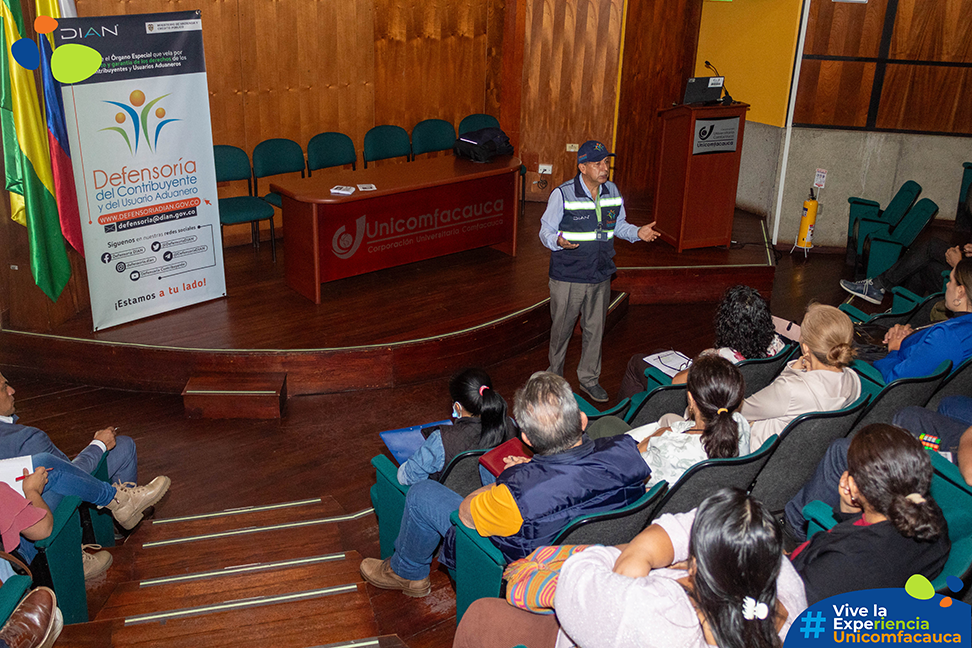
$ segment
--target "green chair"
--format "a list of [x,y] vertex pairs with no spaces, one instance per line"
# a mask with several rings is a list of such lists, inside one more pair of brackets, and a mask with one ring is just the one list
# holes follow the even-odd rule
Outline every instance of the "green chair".
[[499,121],[493,116],[486,114],[472,114],[465,117],[461,120],[457,131],[460,136],[466,133],[486,128],[500,128]]
[[964,396],[972,395],[972,358],[969,358],[960,364],[942,383],[925,405],[926,408],[932,411],[937,411],[940,402],[946,397],[959,395]]
[[[799,344],[789,343],[773,357],[748,359],[741,361],[736,365],[745,379],[745,391],[744,396],[748,397],[767,386],[780,374],[786,363],[799,353]],[[645,375],[648,379],[650,389],[654,384],[661,385],[670,385],[672,378],[652,365],[645,369]]]
[[[456,527],[456,570],[455,575],[457,624],[472,602],[481,598],[497,598],[502,590],[502,578],[507,562],[502,553],[488,537],[483,537],[474,529],[464,526],[456,512],[451,515],[452,522]],[[582,538],[590,539],[600,532],[604,534],[602,544],[617,544],[630,541],[646,525],[654,506],[665,492],[668,483],[660,482],[636,501],[616,510],[580,516],[567,525],[551,544],[580,544]],[[638,529],[627,537],[633,528]]]
[[914,204],[922,190],[921,185],[913,181],[907,181],[899,189],[886,208],[882,210],[877,202],[857,197],[848,197],[849,209],[848,234],[846,261],[847,265],[856,265],[862,252],[863,242],[868,232],[868,227],[861,228],[861,221],[865,219],[892,225],[897,224]]
[[30,588],[32,584],[30,576],[16,574],[4,581],[0,587],[0,627],[4,624]]
[[935,303],[943,298],[944,292],[935,293],[923,298],[900,286],[892,287],[893,302],[890,309],[885,312],[874,314],[867,314],[849,303],[841,303],[838,308],[849,316],[854,323],[871,324],[879,324],[889,328],[895,324],[916,323],[920,325],[926,324],[930,317],[930,313]]
[[951,360],[945,360],[928,376],[909,378],[900,378],[885,386],[880,372],[867,363],[855,360],[851,366],[861,377],[862,392],[872,394],[872,399],[853,426],[849,435],[852,436],[864,426],[876,423],[891,423],[895,413],[902,408],[908,406],[923,407],[937,390],[950,372],[952,364]]
[[393,125],[381,125],[371,128],[366,134],[364,140],[364,167],[368,168],[368,162],[405,156],[407,162],[411,160],[411,147],[408,134],[403,128]]
[[765,441],[760,448],[745,456],[719,459],[708,459],[691,466],[675,483],[670,485],[667,492],[650,518],[655,520],[661,515],[687,512],[699,506],[703,500],[717,490],[724,487],[736,487],[748,492],[777,447],[779,437],[774,434]]
[[321,169],[351,164],[352,170],[356,170],[356,153],[351,138],[340,132],[325,132],[315,135],[309,142],[307,148],[307,173],[309,177],[312,171]]
[[411,138],[411,150],[413,158],[418,155],[426,153],[452,150],[456,141],[456,133],[451,123],[440,119],[427,119],[416,124],[412,131]]
[[[394,553],[394,543],[399,533],[408,487],[399,483],[397,477],[398,467],[384,454],[375,456],[371,461],[376,470],[376,484],[369,490],[379,526],[379,541],[382,560],[389,557]],[[479,469],[479,458],[488,450],[478,449],[457,454],[443,470],[440,480],[441,483],[464,497],[468,495],[482,485]]]
[[[933,471],[930,492],[941,509],[947,523],[951,548],[948,559],[939,576],[932,580],[932,584],[937,592],[951,596],[957,596],[947,586],[946,580],[948,576],[958,576],[965,584],[960,599],[966,602],[972,601],[972,588],[969,583],[969,577],[972,573],[972,488],[964,480],[957,467],[936,452],[929,450]],[[819,532],[828,530],[838,523],[832,508],[821,501],[812,501],[804,507],[803,514],[808,523],[808,538]]]
[[[88,503],[82,503],[79,509],[83,540],[83,544],[98,544],[104,547],[115,546],[114,525],[114,520],[110,511],[106,508],[99,508]],[[106,462],[110,451],[102,454],[101,460],[92,475],[106,483],[110,483]]]
[[[253,159],[254,195],[259,196],[258,179],[270,176],[287,173],[300,172],[302,178],[305,177],[305,163],[303,151],[298,143],[292,140],[283,138],[275,138],[262,141],[254,148]],[[280,195],[274,192],[270,192],[263,196],[264,200],[277,207],[282,209],[282,200]]]
[[244,150],[234,146],[222,145],[214,145],[214,152],[216,178],[218,183],[246,180],[248,189],[248,195],[218,199],[218,207],[221,226],[247,223],[251,224],[251,236],[254,248],[259,249],[259,221],[268,220],[270,224],[270,237],[273,261],[276,262],[274,227],[273,221],[274,213],[272,205],[253,195],[252,174],[249,158]]
[[828,412],[813,412],[800,415],[788,424],[781,433],[778,445],[769,460],[756,477],[751,494],[765,504],[770,511],[782,511],[788,501],[794,497],[806,481],[811,477],[830,444],[835,440],[846,436],[872,396],[864,392],[853,404],[839,410]]
[[865,276],[870,277],[877,276],[892,266],[913,243],[922,230],[928,225],[938,212],[938,204],[927,198],[923,198],[914,205],[897,225],[875,225],[866,218],[860,222],[867,225],[868,232],[862,245],[862,254]]
[[59,607],[67,624],[88,622],[88,612],[83,569],[82,548],[82,535],[78,509],[81,501],[77,496],[67,496],[62,499],[53,513],[53,530],[48,537],[33,544],[38,552],[30,564],[35,584],[50,587],[56,594]]

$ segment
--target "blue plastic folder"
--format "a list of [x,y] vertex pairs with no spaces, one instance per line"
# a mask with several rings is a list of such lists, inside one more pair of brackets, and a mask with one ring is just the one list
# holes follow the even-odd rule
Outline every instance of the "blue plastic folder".
[[452,425],[452,419],[392,430],[381,432],[379,435],[397,463],[401,465],[424,444],[425,440],[421,430],[425,428],[448,425]]

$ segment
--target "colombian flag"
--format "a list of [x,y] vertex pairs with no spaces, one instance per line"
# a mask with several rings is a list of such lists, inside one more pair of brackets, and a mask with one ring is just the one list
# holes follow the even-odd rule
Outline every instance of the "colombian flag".
[[[60,83],[53,76],[51,68],[52,47],[51,36],[38,35],[39,47],[41,54],[41,77],[42,81],[55,192],[62,233],[73,248],[83,255],[84,252],[78,203],[66,127]],[[48,16],[57,19],[62,18],[63,12],[56,0],[36,0],[37,16]]]
[[19,0],[0,0],[0,17],[3,21],[3,30],[0,36],[0,125],[3,139],[5,170],[5,187],[10,193],[12,219],[28,227],[31,269],[35,282],[52,301],[56,301],[70,277],[70,267],[58,218],[57,206],[54,196],[54,184],[44,120],[41,113],[32,73],[19,65],[13,57],[9,47],[24,34],[24,22]]

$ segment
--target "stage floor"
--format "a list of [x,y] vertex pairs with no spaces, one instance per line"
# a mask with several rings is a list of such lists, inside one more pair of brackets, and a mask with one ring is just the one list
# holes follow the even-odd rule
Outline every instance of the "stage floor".
[[[541,245],[537,235],[544,203],[527,203],[518,231],[518,256],[514,258],[487,247],[323,284],[321,304],[317,306],[288,287],[284,280],[283,242],[278,239],[277,264],[272,263],[268,242],[263,243],[258,254],[249,245],[225,249],[227,297],[93,333],[90,312],[81,313],[52,331],[57,336],[95,341],[193,349],[280,350],[343,348],[413,341],[465,331],[534,307],[548,297],[547,275],[549,251]],[[773,257],[761,218],[737,209],[732,239],[744,245],[737,249],[708,248],[677,253],[664,242],[631,244],[620,240],[615,244],[618,275],[613,288],[624,291],[634,274],[649,285],[658,285],[663,274],[672,285],[662,295],[639,300],[637,290],[631,290],[633,302],[675,303],[713,300],[693,297],[700,292],[691,279],[721,268],[729,274],[716,282],[731,284],[732,269],[773,269]],[[629,214],[632,223],[647,222],[647,215]],[[710,286],[712,295],[719,295],[725,286]],[[673,279],[672,270],[689,272]]]

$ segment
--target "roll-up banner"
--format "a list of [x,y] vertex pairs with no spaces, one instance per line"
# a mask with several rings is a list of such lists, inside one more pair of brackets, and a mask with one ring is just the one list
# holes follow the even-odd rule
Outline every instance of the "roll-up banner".
[[61,19],[55,32],[55,46],[76,42],[96,49],[104,59],[96,74],[81,82],[61,87],[80,210],[94,331],[224,296],[225,287],[209,105],[200,11]]

